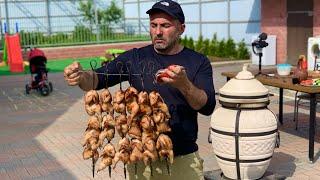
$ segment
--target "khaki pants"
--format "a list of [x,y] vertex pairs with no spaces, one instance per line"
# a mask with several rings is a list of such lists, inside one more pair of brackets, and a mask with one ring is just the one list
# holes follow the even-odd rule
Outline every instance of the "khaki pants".
[[132,180],[138,179],[139,180],[204,180],[203,171],[203,159],[201,159],[198,152],[193,153],[181,156],[175,157],[173,164],[169,164],[169,169],[172,175],[168,175],[167,164],[165,160],[162,161],[160,160],[152,163],[152,170],[153,176],[151,176],[150,166],[145,166],[142,161],[137,163],[137,173],[135,176],[135,165],[133,164],[128,165],[127,167],[129,174],[129,179]]

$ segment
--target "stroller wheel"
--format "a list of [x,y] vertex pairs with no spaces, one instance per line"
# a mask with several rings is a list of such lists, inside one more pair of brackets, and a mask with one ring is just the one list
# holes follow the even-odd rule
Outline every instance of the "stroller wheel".
[[53,86],[51,82],[49,82],[49,87],[51,93],[53,90]]
[[44,85],[44,86],[40,88],[40,91],[41,95],[45,96],[49,95],[50,91],[49,87],[50,88],[48,85]]
[[30,91],[31,89],[27,83],[25,86],[25,90],[26,94],[30,94]]

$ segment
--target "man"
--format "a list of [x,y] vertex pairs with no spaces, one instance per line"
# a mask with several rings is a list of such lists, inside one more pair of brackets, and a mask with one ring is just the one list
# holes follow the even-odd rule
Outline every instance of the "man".
[[[199,156],[198,151],[198,147],[196,143],[198,130],[197,117],[198,112],[205,115],[209,115],[212,113],[216,103],[212,75],[212,68],[208,59],[204,56],[179,44],[179,40],[185,29],[185,18],[182,10],[179,4],[170,0],[163,0],[154,4],[151,9],[146,12],[150,18],[150,35],[152,40],[152,44],[142,48],[130,50],[116,58],[115,60],[109,63],[107,67],[103,67],[96,70],[99,73],[115,73],[130,74],[129,76],[108,76],[108,79],[103,75],[90,72],[82,72],[79,63],[74,63],[66,68],[64,73],[66,81],[71,85],[77,85],[85,91],[92,89],[100,89],[118,84],[121,81],[129,80],[131,85],[135,87],[138,91],[144,90],[148,92],[155,90],[159,92],[170,109],[171,118],[169,122],[172,130],[169,135],[172,140],[174,153],[175,157],[174,162],[170,167],[171,175],[168,175],[165,161],[159,161],[152,163],[152,174],[149,166],[145,167],[142,163],[138,165],[138,172],[135,176],[133,165],[128,165],[129,175],[130,179],[203,179],[203,161]],[[154,75],[159,69],[164,69],[172,64],[177,65],[165,70],[169,77],[161,77],[161,83],[153,83],[154,79],[150,74]],[[143,74],[140,76],[131,75],[131,74]],[[120,67],[122,63],[124,67]]]

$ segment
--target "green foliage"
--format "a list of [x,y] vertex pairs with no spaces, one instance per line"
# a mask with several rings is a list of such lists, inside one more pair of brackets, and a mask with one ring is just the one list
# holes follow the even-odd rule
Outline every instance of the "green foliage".
[[40,44],[47,41],[47,40],[43,33],[39,32],[30,32],[20,31],[21,42],[22,46],[32,44]]
[[203,41],[203,37],[204,36],[200,35],[197,42],[196,41],[195,49],[196,51],[201,52],[202,50]]
[[247,48],[245,43],[243,38],[242,40],[239,44],[238,42],[237,53],[237,58],[240,59],[248,59],[250,58],[250,54],[248,48]]
[[123,19],[124,15],[124,13],[122,9],[118,8],[115,2],[115,0],[112,0],[110,5],[104,12],[103,10],[103,15],[102,22],[105,23],[109,24],[113,23],[117,23],[121,21]]
[[187,46],[185,46],[193,50],[195,49],[194,42],[193,38],[191,37],[190,37],[187,42]]
[[180,44],[186,47],[187,47],[188,39],[188,37],[186,36],[182,37],[184,38],[180,38]]
[[203,42],[203,43],[200,53],[204,54],[204,55],[208,56],[209,54],[210,40],[209,39],[205,39]]
[[223,39],[219,41],[217,37],[216,33],[215,33],[210,41],[210,39],[203,39],[203,37],[199,35],[199,39],[196,43],[191,37],[189,38],[186,36],[180,39],[180,43],[184,46],[188,48],[192,49],[207,56],[234,59],[248,59],[250,58],[250,54],[248,49],[243,39],[240,43],[235,43],[233,39],[229,38],[227,41]]
[[84,1],[80,1],[78,10],[80,11],[82,16],[83,16],[83,21],[88,22],[91,24],[93,24],[95,20],[95,11],[93,5],[93,0],[89,0],[85,2]]
[[217,52],[216,53],[217,57],[227,57],[226,50],[226,44],[224,39],[223,39],[218,43]]
[[70,42],[70,39],[68,35],[64,33],[60,32],[58,33],[53,35],[49,38],[48,39],[48,43],[52,44],[57,43],[63,43]]
[[225,47],[225,54],[227,57],[236,58],[237,54],[236,48],[236,44],[235,44],[233,39],[229,38],[226,42]]
[[110,6],[108,6],[108,8],[104,10],[97,8],[97,22],[96,22],[95,11],[94,2],[93,0],[90,0],[86,1],[80,1],[78,10],[80,11],[82,16],[83,16],[83,21],[88,22],[90,23],[88,24],[92,24],[95,22],[98,24],[106,24],[117,23],[119,22],[123,19],[124,15],[122,9],[118,8],[115,0],[112,0]]
[[72,34],[73,38],[76,42],[85,42],[92,41],[96,36],[92,33],[91,29],[88,28],[82,25],[77,25],[79,26],[75,26],[75,28]]
[[102,40],[106,40],[112,36],[113,34],[112,29],[107,25],[100,25],[99,28],[100,37]]

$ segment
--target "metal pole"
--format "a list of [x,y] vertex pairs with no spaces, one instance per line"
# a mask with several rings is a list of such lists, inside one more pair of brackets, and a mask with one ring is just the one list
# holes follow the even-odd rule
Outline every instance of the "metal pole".
[[126,23],[125,10],[125,0],[122,0],[122,4],[123,16],[124,16],[123,19],[123,26],[125,33],[127,33],[126,30]]
[[100,35],[99,31],[100,33],[99,29],[98,14],[97,4],[96,1],[98,0],[94,0],[93,3],[94,3],[95,17],[96,32],[97,34],[96,33],[97,41],[98,42],[100,42]]
[[199,7],[199,28],[200,36],[202,36],[202,5],[201,0],[198,1]]
[[3,1],[5,2],[5,7],[6,19],[7,33],[10,34],[10,29],[9,16],[8,5],[8,1],[7,0]]
[[51,35],[52,31],[51,25],[50,10],[50,3],[49,5],[50,1],[48,0],[46,0],[45,4],[46,2],[46,15],[47,23],[48,29],[47,27],[48,33],[48,35]]
[[140,0],[138,0],[138,19],[139,31],[139,35],[141,35],[141,22],[140,9]]
[[227,1],[228,5],[228,11],[227,9],[228,13],[227,17],[228,15],[228,21],[227,19],[228,23],[227,21],[228,25],[227,23],[228,29],[228,38],[230,38],[230,0],[227,0],[228,2]]
[[312,164],[314,160],[314,145],[315,127],[316,109],[316,94],[312,93],[311,95],[310,93],[310,106],[309,127],[309,160]]
[[283,88],[279,88],[279,121],[282,126],[283,123]]
[[0,1],[0,40],[1,40],[3,35],[2,22],[2,15],[1,10],[2,4]]

